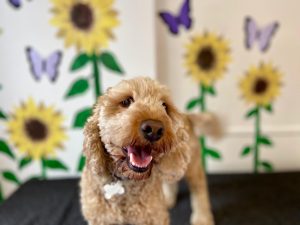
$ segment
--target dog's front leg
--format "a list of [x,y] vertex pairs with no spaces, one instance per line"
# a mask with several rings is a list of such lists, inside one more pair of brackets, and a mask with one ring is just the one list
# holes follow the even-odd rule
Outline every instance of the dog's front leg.
[[190,150],[188,145],[184,142],[182,142],[177,146],[169,152],[165,154],[161,160],[157,165],[157,167],[161,176],[163,181],[171,183],[176,182],[183,178],[185,173],[186,173],[187,168],[190,161]]
[[178,182],[172,183],[163,182],[163,191],[167,206],[170,208],[174,207],[176,203],[178,191]]
[[197,153],[195,155],[192,159],[188,167],[186,175],[187,182],[188,182],[191,195],[192,210],[191,223],[193,225],[214,225],[214,221],[212,216],[207,186],[206,177],[205,173],[201,165],[200,158],[199,149],[195,149]]
[[[148,224],[146,225],[170,225],[170,221],[169,214],[166,210],[166,212],[162,214],[162,215],[158,217],[154,220]],[[145,225],[147,224],[142,224]]]
[[97,222],[90,221],[89,223],[88,221],[88,225],[112,225],[107,223],[97,221]]

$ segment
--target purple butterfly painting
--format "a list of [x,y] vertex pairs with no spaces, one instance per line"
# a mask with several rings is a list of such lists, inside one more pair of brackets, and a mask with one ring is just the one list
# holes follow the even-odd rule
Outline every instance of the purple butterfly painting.
[[[8,3],[13,7],[16,9],[19,9],[21,7],[22,3],[22,1],[20,0],[8,0]],[[27,0],[29,1],[31,0]]]
[[245,22],[245,28],[244,26],[246,38],[245,39],[245,44],[247,49],[251,49],[255,42],[257,42],[259,47],[260,51],[264,52],[267,51],[270,46],[272,38],[280,25],[276,22],[273,22],[262,28],[259,28],[256,22],[250,17],[246,17]]
[[41,57],[39,53],[29,46],[26,50],[26,52],[27,58],[29,62],[31,71],[33,76],[38,82],[44,74],[45,75],[53,82],[57,79],[59,73],[58,68],[62,58],[62,54],[61,51],[56,51],[52,53],[49,57],[45,59]]
[[171,13],[167,12],[160,12],[159,15],[167,26],[172,34],[176,34],[175,35],[179,33],[179,29],[180,25],[184,26],[186,29],[190,29],[192,24],[192,20],[190,16],[190,10],[191,12],[190,4],[190,0],[184,0],[179,12],[179,15],[172,15]]
[[20,8],[21,4],[21,0],[8,0],[9,3],[15,8]]

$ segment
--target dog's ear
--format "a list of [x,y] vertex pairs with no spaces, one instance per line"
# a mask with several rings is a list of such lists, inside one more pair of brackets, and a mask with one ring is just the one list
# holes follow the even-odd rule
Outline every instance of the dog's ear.
[[86,167],[94,174],[102,176],[108,176],[109,174],[109,167],[108,169],[109,161],[110,159],[105,151],[103,143],[101,141],[99,123],[99,115],[101,104],[101,97],[100,97],[93,110],[93,115],[90,117],[85,125],[84,130],[84,146],[83,150],[84,154],[86,157]]

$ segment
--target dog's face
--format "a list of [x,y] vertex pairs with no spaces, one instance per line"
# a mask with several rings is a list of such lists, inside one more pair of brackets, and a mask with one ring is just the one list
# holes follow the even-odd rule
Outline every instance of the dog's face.
[[168,90],[163,86],[148,78],[137,78],[131,80],[123,81],[116,86],[108,90],[101,98],[100,102],[98,124],[102,143],[112,160],[111,170],[116,177],[139,180],[150,177],[152,167],[159,161],[159,159],[175,145],[177,141],[176,133],[182,125],[182,120],[181,115],[170,100]]

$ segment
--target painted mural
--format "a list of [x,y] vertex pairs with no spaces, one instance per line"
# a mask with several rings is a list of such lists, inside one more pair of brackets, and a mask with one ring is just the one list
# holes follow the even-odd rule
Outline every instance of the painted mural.
[[240,88],[244,99],[249,103],[254,106],[247,112],[246,117],[248,119],[252,118],[254,121],[254,134],[253,143],[249,145],[245,146],[241,154],[243,156],[253,155],[253,169],[255,173],[257,173],[262,170],[268,172],[273,171],[273,166],[268,160],[261,159],[260,154],[260,150],[264,147],[272,147],[273,141],[267,136],[263,134],[261,126],[262,122],[262,113],[273,113],[273,102],[278,96],[280,92],[280,88],[282,81],[282,74],[271,64],[267,64],[262,62],[259,66],[251,66],[242,79],[240,83]]
[[[14,81],[21,77],[27,79],[22,88],[48,88],[49,95],[58,92],[64,92],[58,98],[63,104],[54,104],[45,97],[42,101],[38,93],[25,95],[12,100],[13,104],[0,104],[0,127],[3,134],[0,138],[0,162],[10,162],[11,168],[6,164],[0,165],[0,203],[7,197],[4,186],[8,183],[17,187],[32,178],[49,179],[51,173],[59,171],[65,176],[80,174],[86,160],[81,153],[82,146],[78,145],[76,150],[66,147],[72,132],[81,132],[87,119],[91,113],[93,105],[79,100],[86,97],[94,103],[104,91],[105,81],[112,79],[116,81],[126,78],[124,69],[130,60],[130,51],[125,61],[110,44],[125,37],[116,38],[121,22],[122,9],[116,10],[116,2],[112,0],[49,0],[48,18],[41,19],[55,32],[48,38],[64,43],[64,46],[44,50],[42,44],[36,43],[35,35],[39,35],[38,29],[32,36],[32,41],[18,46],[18,52],[15,67],[21,60],[25,62],[27,71],[22,74],[5,74],[0,76],[0,96],[3,89],[16,88]],[[197,29],[196,2],[191,0],[176,1],[176,10],[165,7],[161,10],[153,11],[154,17],[163,28],[162,32],[172,39],[172,44],[178,44],[184,54],[179,57],[181,61],[171,61],[175,65],[179,65],[185,73],[173,75],[185,77],[194,82],[189,88],[196,87],[196,91],[184,99],[186,112],[211,112],[211,100],[223,101],[224,94],[218,86],[226,79],[235,84],[235,89],[241,95],[236,97],[243,107],[239,115],[243,122],[250,122],[253,136],[240,145],[231,147],[239,152],[236,156],[238,160],[251,159],[251,168],[254,173],[276,171],[276,162],[265,157],[262,153],[275,146],[277,140],[263,128],[263,121],[275,114],[275,106],[281,94],[286,73],[274,56],[268,55],[269,51],[281,48],[276,39],[285,26],[275,16],[264,25],[254,14],[250,16],[245,13],[231,25],[239,28],[239,42],[230,39],[226,29],[221,30],[216,27],[204,29]],[[201,145],[203,166],[207,169],[211,159],[220,164],[224,159],[233,157],[232,154],[225,154],[222,149],[210,144],[207,137],[201,135],[198,140]],[[252,62],[247,67],[238,69],[238,80],[229,69],[237,63],[233,55],[236,45],[245,50]],[[11,0],[5,2],[12,16],[25,10],[30,11],[33,4],[39,1],[23,1]],[[17,30],[14,26],[1,28],[0,43],[5,34]],[[77,159],[73,166],[63,152],[75,154]],[[64,104],[76,105],[69,115],[64,112]],[[1,79],[5,76],[16,76],[4,85]],[[31,167],[36,169],[25,178],[22,173]],[[68,82],[62,83],[63,76],[71,77]],[[72,61],[67,60],[67,54],[71,54]],[[68,73],[63,72],[66,66]]]
[[[123,74],[123,70],[113,53],[107,50],[110,41],[113,37],[112,29],[119,25],[119,21],[117,16],[117,12],[113,9],[113,1],[99,0],[81,1],[71,0],[73,1],[64,2],[56,0],[53,0],[53,9],[52,7],[53,16],[51,23],[58,28],[58,36],[64,38],[65,44],[66,47],[75,46],[78,51],[69,69],[73,72],[80,70],[85,67],[90,66],[92,70],[90,75],[77,78],[70,86],[66,94],[66,99],[78,97],[88,91],[89,89],[93,91],[95,100],[103,93],[101,72],[103,69],[107,69],[111,70],[117,74],[121,75]],[[92,110],[92,106],[86,106],[75,113],[74,120],[72,127],[82,129],[86,120],[90,115]],[[85,161],[84,155],[80,155],[77,168],[78,171],[82,171]]]
[[[198,106],[201,112],[205,112],[209,111],[208,106],[208,97],[210,96],[217,97],[217,92],[215,86],[215,82],[223,77],[227,69],[227,65],[230,61],[230,50],[227,41],[213,33],[205,32],[203,34],[191,37],[191,41],[186,46],[186,51],[184,64],[188,73],[195,81],[199,87],[199,93],[198,97],[191,99],[187,104],[186,109],[191,110]],[[222,158],[220,151],[207,146],[206,139],[204,135],[198,138],[202,149],[202,162],[205,169],[206,167],[206,158],[211,157],[218,160]]]

